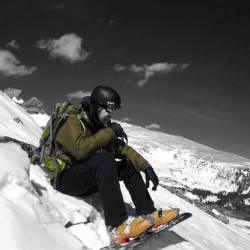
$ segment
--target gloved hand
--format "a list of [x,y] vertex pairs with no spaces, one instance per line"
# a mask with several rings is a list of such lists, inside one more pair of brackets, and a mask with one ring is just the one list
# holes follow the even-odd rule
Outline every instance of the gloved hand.
[[151,181],[153,184],[152,190],[156,191],[157,187],[159,183],[159,180],[151,165],[150,165],[144,169],[143,172],[145,173],[146,181],[146,187],[149,188],[149,182]]
[[128,143],[128,141],[127,134],[126,134],[120,124],[113,122],[109,125],[110,129],[111,127],[115,133],[117,137],[124,138],[125,138]]

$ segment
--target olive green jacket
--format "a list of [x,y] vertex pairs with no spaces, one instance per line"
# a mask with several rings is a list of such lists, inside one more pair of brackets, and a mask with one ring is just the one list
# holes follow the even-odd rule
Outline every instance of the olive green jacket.
[[80,116],[72,115],[69,116],[66,121],[56,134],[55,140],[65,152],[69,152],[74,159],[72,159],[73,162],[79,160],[88,158],[91,153],[104,150],[112,153],[115,158],[121,158],[126,159],[132,163],[136,170],[140,171],[144,169],[148,166],[148,163],[137,151],[127,144],[123,143],[114,143],[118,140],[112,128],[106,127],[101,129],[97,132],[93,134],[87,126],[91,123],[85,111],[81,112]]

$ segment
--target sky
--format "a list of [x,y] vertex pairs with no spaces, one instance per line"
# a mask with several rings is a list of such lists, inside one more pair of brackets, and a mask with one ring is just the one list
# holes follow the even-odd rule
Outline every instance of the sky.
[[226,1],[222,0],[198,1],[190,1],[178,0],[174,1],[152,0],[136,1],[126,0],[45,0],[41,1],[29,0],[6,0],[0,2],[0,89],[10,87],[23,89],[22,96],[26,98],[36,96],[46,104],[46,108],[50,112],[56,102],[65,100],[66,96],[70,94],[78,95],[84,93],[90,93],[94,87],[101,84],[108,85],[117,89],[122,98],[122,110],[118,111],[114,118],[123,120],[156,130],[178,135],[221,150],[235,153],[250,158],[250,138],[248,129],[250,124],[250,86],[249,82],[250,78],[249,62],[250,58],[250,20],[248,16],[250,5],[247,1]]

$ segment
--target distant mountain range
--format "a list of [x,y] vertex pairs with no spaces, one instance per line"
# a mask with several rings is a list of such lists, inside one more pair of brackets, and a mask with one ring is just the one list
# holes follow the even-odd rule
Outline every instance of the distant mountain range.
[[33,114],[40,114],[38,113],[45,114],[46,112],[44,107],[44,103],[41,101],[36,97],[31,97],[31,98],[27,100],[22,100],[24,99],[20,97],[22,90],[20,89],[10,88],[6,88],[3,92],[16,102],[18,104],[22,106],[28,113]]

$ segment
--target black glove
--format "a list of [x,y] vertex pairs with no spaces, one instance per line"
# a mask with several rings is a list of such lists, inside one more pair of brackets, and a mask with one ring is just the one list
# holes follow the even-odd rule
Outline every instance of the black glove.
[[152,166],[149,165],[145,170],[142,171],[145,173],[146,179],[146,187],[149,188],[149,182],[151,181],[153,184],[152,190],[156,191],[157,187],[159,183],[159,180],[157,176],[152,167]]
[[109,127],[112,128],[115,133],[117,137],[124,138],[125,138],[128,143],[128,141],[127,134],[126,134],[120,124],[113,122],[112,122]]

